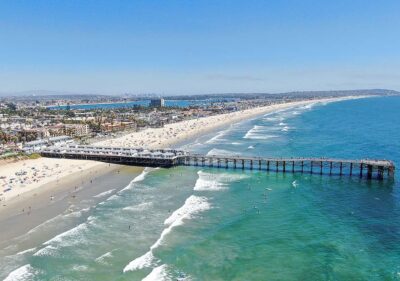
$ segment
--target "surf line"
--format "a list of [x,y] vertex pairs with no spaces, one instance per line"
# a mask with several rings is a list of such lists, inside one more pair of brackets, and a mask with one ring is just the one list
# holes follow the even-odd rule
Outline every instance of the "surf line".
[[161,245],[166,235],[171,232],[174,227],[184,224],[184,220],[188,220],[192,218],[196,214],[208,209],[211,207],[208,202],[206,197],[192,195],[187,198],[183,206],[176,210],[164,221],[164,225],[169,225],[162,232],[160,236],[156,242],[151,246],[148,252],[130,262],[123,270],[124,273],[130,271],[132,271],[152,266],[155,263],[154,258],[153,251]]

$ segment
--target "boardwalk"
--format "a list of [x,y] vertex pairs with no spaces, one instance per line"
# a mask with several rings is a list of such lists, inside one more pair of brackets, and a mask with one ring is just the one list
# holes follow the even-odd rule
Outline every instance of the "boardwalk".
[[189,153],[181,150],[167,149],[163,149],[149,150],[141,148],[107,147],[76,145],[61,147],[53,147],[42,150],[41,154],[45,157],[92,160],[113,163],[129,165],[155,167],[194,166],[210,167],[230,169],[253,169],[267,171],[301,173],[356,176],[382,180],[383,178],[394,179],[395,166],[391,161],[385,160],[372,160],[370,159],[358,160],[320,158],[270,158],[256,157],[236,156],[204,155]]

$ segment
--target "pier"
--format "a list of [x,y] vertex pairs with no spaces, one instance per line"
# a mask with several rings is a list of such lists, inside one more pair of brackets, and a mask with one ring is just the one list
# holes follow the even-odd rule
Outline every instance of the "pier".
[[189,153],[181,150],[167,149],[152,149],[117,147],[108,147],[81,145],[69,145],[67,146],[46,148],[41,151],[41,155],[45,157],[75,159],[91,160],[119,164],[150,167],[162,167],[167,168],[177,166],[189,166],[210,167],[228,169],[244,169],[284,173],[303,173],[327,175],[351,176],[364,177],[368,179],[376,179],[380,180],[394,178],[395,166],[393,162],[386,160],[375,160],[367,159],[357,160],[322,158],[274,158],[218,155],[205,155]]

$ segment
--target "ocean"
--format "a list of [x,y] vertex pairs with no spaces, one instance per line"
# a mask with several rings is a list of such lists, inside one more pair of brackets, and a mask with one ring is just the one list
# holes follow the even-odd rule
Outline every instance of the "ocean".
[[[370,181],[356,177],[316,175],[233,170],[193,167],[178,167],[170,169],[147,168],[127,186],[109,186],[109,190],[96,195],[100,202],[54,219],[47,224],[70,223],[70,228],[45,241],[40,241],[33,247],[0,258],[0,279],[10,280],[400,280],[400,202],[399,175],[392,181]],[[305,156],[348,158],[372,158],[389,159],[400,165],[400,97],[378,97],[293,107],[241,122],[199,138],[184,145],[185,149],[202,153],[265,156]],[[46,223],[33,230],[21,239],[29,239],[29,235],[46,231]]]

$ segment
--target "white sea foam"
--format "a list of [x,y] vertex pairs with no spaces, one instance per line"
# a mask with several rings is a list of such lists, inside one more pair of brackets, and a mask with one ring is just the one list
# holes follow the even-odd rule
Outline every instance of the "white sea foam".
[[86,271],[90,268],[86,265],[74,265],[73,267],[72,265],[72,270],[77,271],[81,271],[79,272],[83,271]]
[[113,194],[113,195],[106,199],[106,201],[110,201],[115,200],[119,198],[119,195],[115,194]]
[[33,256],[56,256],[57,254],[58,248],[54,246],[50,245],[47,246],[37,251]]
[[166,235],[171,232],[174,227],[184,224],[184,220],[192,219],[194,215],[202,211],[206,210],[210,208],[210,204],[207,202],[207,198],[193,195],[187,198],[183,206],[173,212],[171,216],[164,221],[164,224],[169,226],[163,230],[158,240],[151,246],[149,251],[143,255],[135,259],[128,264],[123,270],[124,272],[131,271],[151,266],[154,261],[154,256],[152,251],[161,245]]
[[70,206],[68,210],[62,214],[62,219],[73,217],[73,218],[77,218],[81,217],[84,213],[88,213],[86,212],[90,211],[91,207],[84,208],[80,210],[76,211],[72,211],[76,208],[74,206]]
[[243,138],[246,139],[268,139],[278,137],[275,135],[268,134],[269,131],[273,131],[274,129],[275,128],[270,128],[263,126],[255,125],[254,127],[247,132]]
[[241,145],[241,143],[239,142],[233,142],[230,144],[235,145]]
[[81,240],[81,238],[82,232],[86,231],[88,227],[87,228],[87,223],[82,223],[77,226],[71,229],[60,234],[42,244],[45,245],[49,245],[55,243],[59,243],[59,244],[64,241],[65,238],[73,238],[73,242],[80,242]]
[[167,271],[167,267],[165,264],[155,268],[151,271],[149,275],[142,279],[142,281],[164,281],[171,280],[171,278],[169,278]]
[[216,135],[204,143],[210,144],[211,143],[215,143],[221,140],[222,140],[221,137],[226,134],[227,130],[223,130],[225,131],[221,131],[216,134],[218,135]]
[[11,272],[3,281],[20,281],[31,280],[35,277],[34,276],[39,272],[33,268],[30,264],[26,264],[26,265],[20,267]]
[[143,268],[150,267],[153,263],[154,257],[152,252],[151,250],[139,257],[130,262],[123,270],[123,272],[138,270]]
[[214,148],[210,150],[207,154],[208,155],[240,155],[240,153],[235,152],[222,149],[218,149]]
[[305,105],[302,107],[300,108],[303,109],[312,109],[316,104],[317,106],[318,102],[314,103],[312,103]]
[[132,189],[134,185],[134,183],[136,183],[144,180],[147,174],[153,170],[155,170],[154,168],[150,168],[146,167],[142,172],[142,173],[135,177],[130,183],[130,184],[118,192],[118,194],[126,190]]
[[207,190],[223,190],[227,188],[226,184],[219,182],[216,180],[210,177],[214,175],[210,174],[207,174],[201,171],[198,172],[199,177],[196,182],[194,189],[194,190],[198,191]]
[[123,210],[132,211],[142,211],[147,209],[153,205],[153,203],[151,202],[146,202],[139,204],[135,206],[130,206],[123,208]]
[[172,213],[172,215],[164,221],[164,224],[169,226],[168,228],[164,229],[159,238],[151,247],[151,251],[156,248],[163,243],[164,237],[175,227],[183,224],[185,219],[186,220],[193,218],[193,215],[210,208],[210,204],[207,202],[207,198],[193,195],[187,198],[183,206]]
[[248,139],[261,140],[265,140],[275,138],[279,137],[276,135],[266,135],[258,134],[246,133],[246,135],[242,138]]
[[36,250],[36,246],[35,248],[32,248],[21,251],[16,254],[17,255],[23,255],[27,253],[34,252]]
[[211,191],[222,190],[227,189],[228,185],[227,183],[237,181],[247,177],[246,175],[240,175],[224,173],[219,173],[217,174],[207,173],[199,170],[198,175],[199,176],[194,187],[194,190],[199,191],[206,191],[204,190]]
[[108,252],[96,258],[95,261],[101,263],[106,263],[106,259],[112,258],[113,257],[112,252],[111,250],[110,252]]
[[58,219],[59,219],[64,216],[64,214],[60,214],[55,217],[48,220],[44,222],[39,225],[38,225],[27,232],[28,236],[29,235],[35,232],[39,229],[48,225],[53,225],[54,222]]
[[112,192],[116,190],[115,189],[111,189],[111,190],[106,191],[98,194],[93,197],[98,198],[104,197],[112,193],[114,193]]

